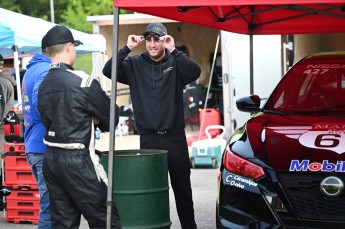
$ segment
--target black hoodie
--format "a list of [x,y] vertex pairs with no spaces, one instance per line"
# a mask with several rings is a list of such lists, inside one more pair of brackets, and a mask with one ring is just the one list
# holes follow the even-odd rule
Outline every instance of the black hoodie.
[[[147,51],[139,55],[126,57],[132,51],[126,46],[118,51],[118,72],[117,81],[129,85],[133,107],[134,115],[137,127],[140,134],[150,133],[156,131],[166,131],[174,133],[184,133],[185,121],[183,101],[183,87],[188,84],[197,80],[201,72],[200,67],[181,52],[176,49],[171,53],[166,49],[164,58],[158,62],[151,59]],[[111,76],[111,69],[112,59],[109,59],[103,69],[103,74],[110,78]]]

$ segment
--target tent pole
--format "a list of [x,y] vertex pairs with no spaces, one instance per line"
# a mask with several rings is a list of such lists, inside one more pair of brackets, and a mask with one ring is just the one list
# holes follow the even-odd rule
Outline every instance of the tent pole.
[[116,103],[117,85],[117,67],[118,69],[117,62],[118,43],[119,23],[119,7],[114,7],[113,35],[112,50],[112,64],[111,77],[112,81],[111,96],[110,124],[109,152],[108,157],[108,182],[107,201],[106,206],[107,204],[107,221],[106,228],[111,229],[112,219],[112,210],[113,202],[112,198],[113,190],[113,167],[115,143],[115,107]]
[[253,68],[253,35],[251,32],[249,35],[249,39],[250,45],[249,43],[250,51],[250,94],[253,95],[254,93],[254,83],[253,74],[254,76],[253,70],[254,66]]
[[[206,111],[208,98],[211,86],[211,84],[213,76],[214,68],[216,60],[218,49],[219,42],[220,38],[220,30],[217,37],[217,39],[215,47],[214,56],[213,58],[211,70],[209,80],[207,92],[204,105],[203,113],[201,122],[200,126],[200,130],[202,130],[204,123],[204,118]],[[199,131],[198,139],[199,141],[202,133]]]
[[51,20],[52,23],[55,23],[55,19],[54,4],[54,0],[50,0],[50,6]]

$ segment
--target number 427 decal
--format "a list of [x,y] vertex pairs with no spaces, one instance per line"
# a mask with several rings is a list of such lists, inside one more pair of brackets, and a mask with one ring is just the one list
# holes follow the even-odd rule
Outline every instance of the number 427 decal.
[[326,73],[329,69],[308,69],[306,70],[302,73],[311,74],[322,74]]

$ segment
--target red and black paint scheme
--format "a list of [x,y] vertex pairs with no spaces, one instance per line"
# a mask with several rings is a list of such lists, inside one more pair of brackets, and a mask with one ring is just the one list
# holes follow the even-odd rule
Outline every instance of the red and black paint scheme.
[[345,52],[334,52],[330,53],[321,53],[306,57],[300,61],[284,76],[262,108],[260,106],[260,96],[254,95],[242,98],[237,101],[237,106],[239,110],[253,113],[252,117],[232,135],[223,154],[218,180],[219,190],[217,202],[217,228],[255,229],[274,228],[299,228],[336,229],[345,228],[345,82]]

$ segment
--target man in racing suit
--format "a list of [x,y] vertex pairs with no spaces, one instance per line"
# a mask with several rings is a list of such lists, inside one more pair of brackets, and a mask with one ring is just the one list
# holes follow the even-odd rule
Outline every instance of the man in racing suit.
[[[109,131],[110,99],[102,89],[99,83],[90,76],[83,72],[74,70],[72,66],[76,56],[76,46],[83,43],[74,39],[72,33],[66,26],[55,26],[46,33],[46,47],[52,63],[49,72],[40,85],[38,93],[38,103],[42,121],[47,130],[44,140],[47,146],[46,152],[43,163],[43,172],[50,195],[52,229],[79,228],[81,215],[87,220],[90,228],[99,229],[106,227],[107,210],[106,206],[107,190],[107,175],[99,161],[99,157],[95,152],[95,125],[103,131]],[[112,209],[112,228],[121,228],[119,216],[115,203]],[[118,123],[119,113],[119,107],[116,105],[116,124]]]

